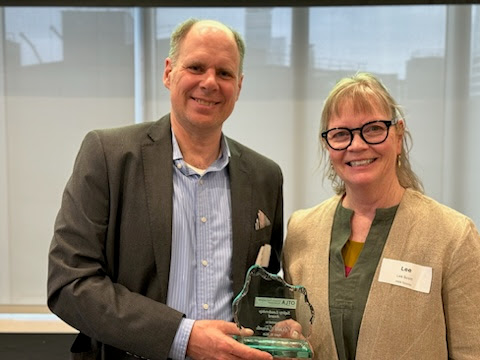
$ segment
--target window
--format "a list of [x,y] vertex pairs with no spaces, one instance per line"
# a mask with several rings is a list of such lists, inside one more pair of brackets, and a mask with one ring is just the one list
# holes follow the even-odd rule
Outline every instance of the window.
[[[480,172],[476,156],[480,151],[476,135],[480,129],[476,119],[480,109],[480,44],[479,7],[475,5],[414,5],[400,6],[237,8],[148,8],[10,7],[0,8],[0,47],[3,52],[0,62],[0,287],[0,304],[44,304],[48,248],[63,189],[68,178],[82,138],[90,129],[120,126],[140,121],[153,121],[169,111],[169,95],[162,82],[163,63],[168,51],[170,33],[179,22],[189,17],[218,19],[237,29],[246,39],[245,78],[241,96],[231,117],[225,124],[225,133],[277,161],[284,171],[285,221],[295,209],[316,205],[332,193],[328,182],[323,183],[321,173],[317,172],[319,124],[323,100],[337,80],[360,70],[372,72],[380,77],[405,109],[414,144],[411,156],[414,169],[424,181],[427,194],[471,216],[478,225],[480,221],[479,192]],[[455,98],[459,88],[469,89],[467,97]],[[468,66],[456,66],[466,61]]]

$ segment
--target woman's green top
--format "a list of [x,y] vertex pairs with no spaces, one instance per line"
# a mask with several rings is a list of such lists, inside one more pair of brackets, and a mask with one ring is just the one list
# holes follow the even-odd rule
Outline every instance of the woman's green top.
[[376,213],[363,248],[355,264],[348,277],[345,276],[345,266],[341,251],[351,236],[351,218],[354,210],[344,208],[339,201],[334,219],[330,249],[329,270],[329,302],[330,314],[337,351],[340,360],[354,360],[356,355],[356,347],[361,323],[371,284],[398,206],[385,209],[377,209]]

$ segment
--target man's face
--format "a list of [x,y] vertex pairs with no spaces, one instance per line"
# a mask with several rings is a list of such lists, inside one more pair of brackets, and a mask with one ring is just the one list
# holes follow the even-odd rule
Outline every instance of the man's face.
[[204,131],[221,130],[222,124],[230,115],[239,96],[244,75],[239,74],[240,58],[237,46],[233,36],[229,30],[218,23],[203,21],[194,25],[181,43],[177,60],[173,64],[170,58],[166,59],[163,81],[165,86],[170,90],[172,111],[171,115],[172,125],[182,127],[185,131],[197,133]]

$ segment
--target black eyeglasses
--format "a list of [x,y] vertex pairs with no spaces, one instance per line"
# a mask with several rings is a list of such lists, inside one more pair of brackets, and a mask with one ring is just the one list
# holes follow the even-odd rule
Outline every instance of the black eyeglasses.
[[371,121],[358,128],[351,129],[342,127],[330,129],[321,133],[322,138],[324,138],[328,146],[334,150],[343,150],[347,148],[353,143],[354,131],[359,131],[359,133],[364,142],[368,144],[379,144],[384,142],[388,136],[390,126],[396,124],[398,120],[394,119],[392,120],[377,120]]

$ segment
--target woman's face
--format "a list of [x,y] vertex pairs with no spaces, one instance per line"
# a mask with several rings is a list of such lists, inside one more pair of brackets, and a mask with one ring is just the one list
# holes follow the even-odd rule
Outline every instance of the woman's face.
[[[345,150],[334,150],[328,147],[329,154],[331,162],[336,173],[344,182],[347,190],[360,190],[369,188],[378,190],[387,189],[393,185],[399,184],[396,172],[397,156],[401,153],[402,147],[402,134],[399,133],[394,125],[391,125],[387,139],[382,143],[373,145],[367,144],[361,137],[359,131],[355,131],[351,145]],[[346,104],[340,110],[340,115],[334,115],[329,119],[328,129],[340,127],[344,127],[352,129],[360,127],[366,123],[375,120],[390,120],[390,115],[378,110],[366,113],[354,113],[352,105]],[[399,121],[400,127],[404,123]]]

